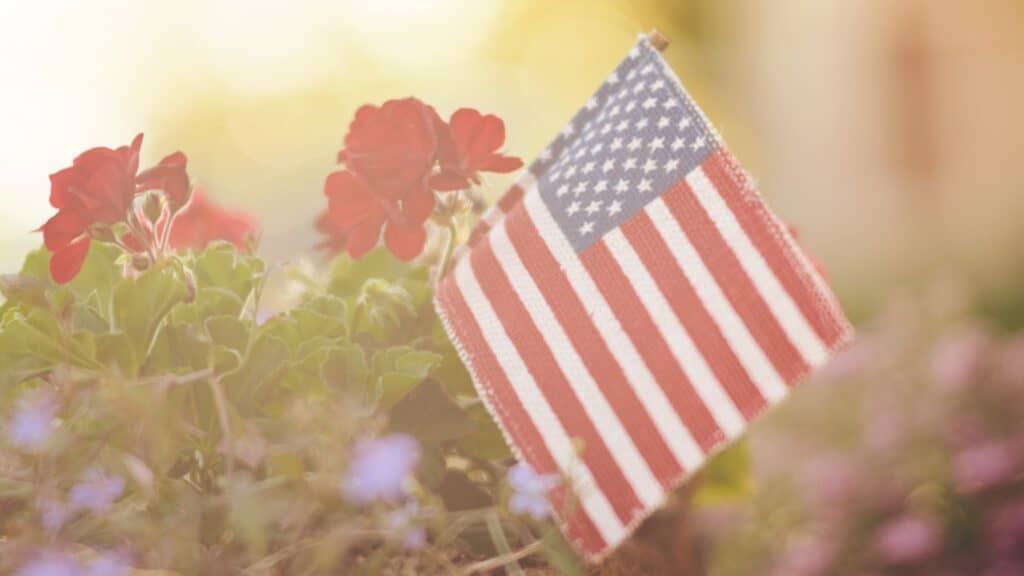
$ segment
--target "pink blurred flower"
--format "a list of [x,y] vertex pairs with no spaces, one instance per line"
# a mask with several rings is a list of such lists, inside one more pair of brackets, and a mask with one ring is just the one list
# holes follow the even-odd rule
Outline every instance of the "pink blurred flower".
[[978,377],[984,364],[985,354],[989,344],[989,337],[979,329],[970,329],[945,338],[933,351],[930,360],[930,375],[938,389],[948,392],[958,391],[970,385],[974,379]]
[[53,533],[58,532],[64,525],[71,515],[71,511],[61,502],[55,499],[44,499],[39,505],[40,521],[45,531]]
[[775,574],[779,576],[822,576],[830,571],[834,563],[836,555],[836,546],[833,540],[812,534],[804,534],[790,540],[787,544],[776,565]]
[[931,558],[942,548],[942,535],[940,530],[931,520],[921,517],[907,514],[891,519],[880,527],[875,536],[875,551],[882,560],[893,565],[907,565],[916,564]]
[[955,458],[953,464],[953,473],[955,482],[958,489],[964,492],[976,492],[983,491],[997,487],[1011,480],[1016,474],[1018,467],[1018,459],[1015,453],[1005,444],[992,441],[972,446],[959,453]]
[[370,439],[361,439],[354,444],[352,451],[352,459],[341,484],[341,490],[344,497],[354,504],[367,504],[377,501],[397,502],[407,494],[407,482],[419,461],[421,454],[420,446],[413,437],[401,433]]
[[992,556],[1002,556],[1015,553],[1021,556],[1017,559],[1024,563],[1024,499],[1017,500],[1007,503],[990,513],[986,521],[986,529],[988,541]]

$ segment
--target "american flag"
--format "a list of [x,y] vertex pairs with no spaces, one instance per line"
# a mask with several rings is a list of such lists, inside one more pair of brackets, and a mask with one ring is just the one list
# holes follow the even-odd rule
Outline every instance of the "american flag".
[[785,227],[766,206],[710,124],[649,40],[645,36],[477,227],[466,250],[437,289],[436,306],[482,397],[519,457],[541,474],[558,474],[568,480],[549,494],[564,533],[588,559],[597,559],[616,546],[714,453],[742,434],[750,421],[783,398],[799,379],[826,361],[853,333],[832,293]]

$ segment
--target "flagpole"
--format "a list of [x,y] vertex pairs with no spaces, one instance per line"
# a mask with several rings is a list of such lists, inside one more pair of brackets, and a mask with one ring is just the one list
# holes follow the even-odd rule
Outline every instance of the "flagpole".
[[660,52],[664,52],[670,44],[670,39],[655,28],[648,35],[649,41],[654,48]]

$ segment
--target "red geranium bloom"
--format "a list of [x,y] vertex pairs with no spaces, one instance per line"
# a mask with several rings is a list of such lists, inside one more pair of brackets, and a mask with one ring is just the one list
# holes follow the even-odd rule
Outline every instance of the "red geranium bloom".
[[239,249],[245,249],[249,237],[258,233],[258,224],[254,217],[244,212],[225,209],[209,199],[202,188],[196,187],[187,206],[174,218],[169,237],[169,244],[174,250],[201,249],[213,241],[222,240],[232,243]]
[[137,176],[138,192],[159,189],[163,190],[172,208],[176,210],[189,201],[190,182],[187,172],[187,158],[185,154],[179,151],[162,159],[158,165],[143,171]]
[[433,210],[434,195],[426,186],[413,187],[403,201],[397,201],[375,193],[366,179],[351,171],[346,170],[330,174],[325,184],[325,194],[328,198],[328,209],[317,221],[317,228],[329,237],[319,246],[336,251],[346,250],[353,258],[359,258],[377,244],[383,228],[384,241],[390,251],[403,260],[410,260],[421,252],[426,240],[424,225]]
[[495,115],[482,115],[478,110],[463,108],[452,114],[449,123],[451,146],[442,148],[440,160],[442,171],[431,179],[431,186],[440,191],[460,190],[480,183],[479,172],[489,172],[506,173],[514,171],[523,166],[523,162],[518,158],[502,155],[496,151],[503,146],[505,138],[505,129],[503,121]]
[[396,201],[403,200],[407,194],[424,188],[436,161],[439,139],[446,138],[447,129],[435,110],[414,98],[387,101],[381,106],[365,105],[357,111],[345,139],[345,148],[338,154],[338,160],[369,182],[375,194]]
[[99,147],[89,150],[76,157],[72,166],[50,175],[51,185],[50,203],[59,211],[41,227],[46,247],[53,253],[50,263],[51,275],[57,283],[67,283],[77,274],[88,252],[91,239],[90,228],[95,224],[108,225],[121,221],[130,207],[136,191],[135,184],[142,138],[139,133],[130,145],[114,149]]

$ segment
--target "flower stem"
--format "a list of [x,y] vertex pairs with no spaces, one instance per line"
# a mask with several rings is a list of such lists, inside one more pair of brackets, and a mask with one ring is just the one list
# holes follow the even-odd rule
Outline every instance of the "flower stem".
[[457,230],[455,223],[451,222],[448,226],[448,237],[445,251],[441,262],[438,269],[438,274],[435,280],[435,284],[439,284],[446,274],[451,262],[451,259],[454,252],[456,242]]

